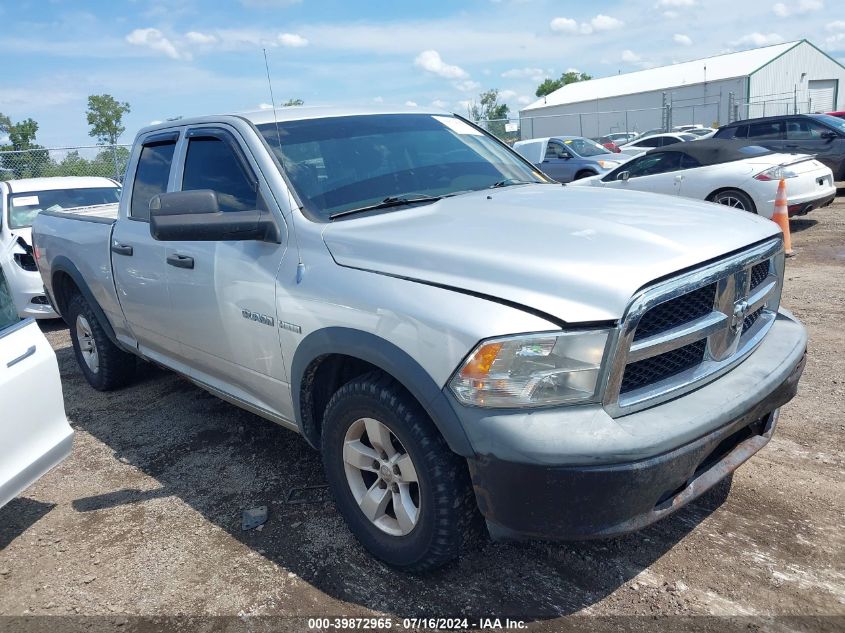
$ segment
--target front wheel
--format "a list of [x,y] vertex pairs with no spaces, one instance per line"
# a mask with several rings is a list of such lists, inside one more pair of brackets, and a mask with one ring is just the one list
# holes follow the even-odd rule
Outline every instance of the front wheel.
[[747,194],[740,190],[730,189],[718,193],[711,197],[711,201],[720,204],[733,208],[750,212],[757,214],[756,208],[752,200]]
[[393,379],[377,371],[356,378],[339,389],[328,403],[324,416],[321,450],[327,479],[338,509],[356,537],[366,549],[389,565],[411,571],[422,571],[441,566],[456,558],[476,512],[465,461],[451,451],[420,405]]

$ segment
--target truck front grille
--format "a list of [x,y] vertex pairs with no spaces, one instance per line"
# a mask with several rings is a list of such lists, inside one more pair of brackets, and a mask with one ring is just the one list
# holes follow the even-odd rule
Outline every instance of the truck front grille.
[[645,408],[685,393],[724,373],[748,354],[757,346],[773,323],[779,306],[784,262],[782,240],[777,238],[743,252],[645,289],[634,298],[622,322],[613,363],[605,390],[604,407],[613,415],[621,415]]

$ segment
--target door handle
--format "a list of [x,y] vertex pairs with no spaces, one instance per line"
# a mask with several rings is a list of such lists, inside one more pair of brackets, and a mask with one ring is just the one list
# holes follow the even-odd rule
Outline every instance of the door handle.
[[194,259],[189,256],[183,255],[176,253],[178,254],[172,254],[167,256],[166,260],[169,265],[176,267],[188,269],[194,269]]
[[36,346],[32,345],[24,353],[8,362],[7,365],[7,369],[30,357],[34,355],[36,351]]
[[114,253],[127,256],[133,256],[133,247],[130,245],[122,244],[118,242],[113,242],[111,246],[111,251]]
[[798,144],[785,144],[785,147],[790,148],[797,148],[798,146]]

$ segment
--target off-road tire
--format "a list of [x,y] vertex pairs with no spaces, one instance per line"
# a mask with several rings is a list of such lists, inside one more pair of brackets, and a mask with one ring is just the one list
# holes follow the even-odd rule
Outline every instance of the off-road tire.
[[[110,391],[127,385],[134,377],[137,357],[118,348],[109,338],[92,308],[81,294],[75,294],[68,303],[67,314],[71,338],[75,355],[79,366],[88,383],[95,389],[102,391]],[[92,371],[83,357],[77,332],[77,321],[80,315],[87,321],[97,350],[99,365],[96,371]]]
[[[406,571],[421,572],[445,565],[458,557],[463,546],[469,543],[478,514],[465,460],[451,451],[431,420],[416,400],[396,381],[379,370],[358,377],[342,386],[331,398],[326,408],[322,427],[321,452],[328,483],[338,509],[354,535],[369,552],[389,565]],[[364,515],[354,497],[346,477],[343,456],[343,445],[346,432],[355,421],[364,418],[372,418],[387,426],[400,442],[413,462],[418,478],[420,499],[418,520],[412,531],[405,536],[393,536],[382,531]]]

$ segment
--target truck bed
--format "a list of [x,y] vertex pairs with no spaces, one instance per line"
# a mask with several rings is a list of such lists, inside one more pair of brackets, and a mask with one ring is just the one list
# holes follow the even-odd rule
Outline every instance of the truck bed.
[[[103,310],[112,324],[123,324],[123,315],[118,301],[113,277],[110,248],[113,225],[117,218],[118,203],[54,211],[43,211],[35,219],[32,230],[33,246],[38,250],[38,265],[44,285],[53,299],[58,300],[53,287],[58,272],[68,273],[84,294],[89,292]],[[62,305],[54,306],[61,311]]]

